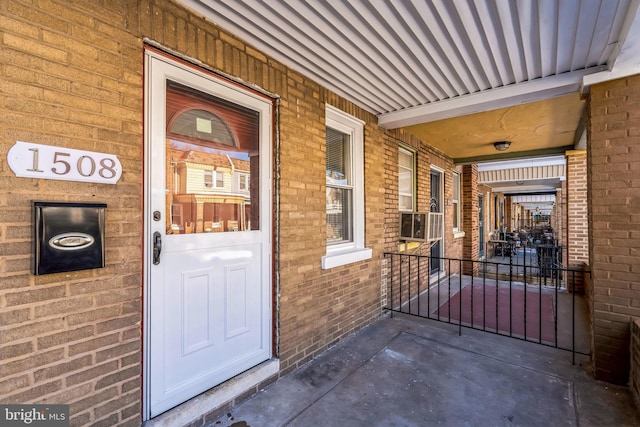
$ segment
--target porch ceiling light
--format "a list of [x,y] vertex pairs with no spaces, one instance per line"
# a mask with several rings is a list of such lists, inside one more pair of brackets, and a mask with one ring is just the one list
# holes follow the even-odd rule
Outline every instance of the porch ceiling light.
[[504,151],[508,149],[510,146],[511,142],[509,141],[496,141],[498,142],[494,142],[493,144],[496,150],[500,151]]

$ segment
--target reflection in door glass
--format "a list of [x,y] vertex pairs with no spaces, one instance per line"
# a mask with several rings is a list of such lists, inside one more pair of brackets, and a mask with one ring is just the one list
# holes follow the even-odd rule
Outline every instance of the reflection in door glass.
[[180,234],[258,230],[259,224],[259,112],[246,108],[173,82],[167,82],[166,203],[167,234]]

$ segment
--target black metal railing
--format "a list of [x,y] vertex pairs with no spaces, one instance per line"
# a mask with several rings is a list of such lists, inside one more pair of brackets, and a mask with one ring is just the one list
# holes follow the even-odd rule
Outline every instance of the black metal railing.
[[383,279],[386,284],[386,310],[408,314],[457,325],[461,334],[463,328],[476,329],[570,351],[575,364],[575,354],[590,355],[590,347],[587,303],[583,293],[590,273],[581,269],[564,268],[555,264],[544,267],[520,264],[447,258],[437,258],[441,268],[434,272],[431,256],[399,253],[386,253],[383,268]]

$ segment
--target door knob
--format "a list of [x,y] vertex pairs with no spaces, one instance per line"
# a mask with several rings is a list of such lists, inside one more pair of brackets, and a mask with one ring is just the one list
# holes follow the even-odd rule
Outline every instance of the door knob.
[[153,233],[153,264],[157,266],[160,262],[160,256],[162,248],[162,246],[161,233],[157,231]]

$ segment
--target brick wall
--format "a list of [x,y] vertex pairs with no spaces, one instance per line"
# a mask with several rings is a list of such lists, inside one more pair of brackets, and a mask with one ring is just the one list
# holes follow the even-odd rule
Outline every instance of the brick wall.
[[[409,134],[386,132],[376,125],[375,117],[328,91],[169,0],[41,2],[15,0],[2,5],[0,24],[0,81],[0,179],[5,190],[0,196],[0,353],[3,371],[0,380],[0,400],[4,403],[71,403],[71,425],[139,425],[141,418],[141,376],[143,160],[143,39],[196,60],[207,67],[279,95],[279,207],[279,245],[277,249],[279,287],[278,348],[282,371],[286,373],[303,364],[345,336],[381,316],[381,265],[383,249],[397,250],[397,141],[404,141],[418,149],[418,208],[428,209],[429,165],[436,165],[445,170],[445,200],[451,198],[451,160]],[[373,249],[373,259],[325,271],[319,267],[325,251],[325,103],[331,104],[365,121],[365,245]],[[42,200],[107,202],[106,268],[36,277],[30,274],[31,220],[30,200]],[[93,184],[16,178],[6,165],[6,153],[16,140],[118,154],[124,173],[117,185]],[[449,256],[460,257],[462,245],[451,237],[452,216],[447,212],[446,251]]]
[[491,188],[484,184],[478,184],[478,195],[481,194],[483,195],[483,225],[484,235],[483,237],[484,245],[483,249],[485,258],[487,255],[487,243],[490,239],[489,234],[491,230],[490,223],[491,225],[491,215],[490,202],[492,198],[491,193]]
[[[462,219],[463,224],[462,228],[465,232],[462,257],[463,259],[474,260],[478,259],[479,242],[478,191],[478,168],[476,164],[463,166],[461,183],[462,187],[462,204],[464,211]],[[464,264],[464,274],[470,275],[478,273],[478,263]]]
[[[0,180],[3,190],[0,197],[0,356],[2,367],[0,382],[0,401],[4,403],[71,403],[71,425],[91,424],[106,425],[139,423],[141,408],[140,396],[141,261],[142,77],[140,38],[123,27],[123,22],[138,19],[125,1],[102,2],[82,1],[67,5],[63,2],[12,1],[3,4],[0,20]],[[38,276],[30,275],[31,243],[31,200],[106,202],[106,268]],[[117,185],[112,185],[16,178],[6,164],[7,151],[17,141],[21,141],[117,154],[123,166],[123,174]]]
[[459,257],[461,253],[461,243],[453,239],[452,231],[453,225],[453,215],[451,209],[447,208],[446,201],[451,199],[453,195],[452,182],[452,175],[454,168],[452,160],[439,151],[416,138],[415,136],[402,130],[398,129],[389,132],[389,136],[385,138],[384,160],[385,166],[385,175],[384,180],[385,190],[385,251],[397,251],[399,234],[398,187],[398,147],[399,141],[416,150],[417,165],[416,170],[417,190],[416,211],[428,211],[430,199],[430,172],[432,165],[444,171],[443,177],[445,190],[443,198],[445,213],[445,245],[447,256],[452,257]]
[[588,233],[587,220],[588,216],[587,207],[587,165],[586,152],[572,152],[567,155],[567,204],[566,208],[567,218],[567,239],[568,245],[567,249],[568,263],[569,267],[576,267],[581,268],[582,264],[588,261]]
[[[567,220],[567,185],[566,180],[561,181],[561,188],[556,191],[556,204],[555,208],[559,211],[558,221],[559,225],[554,230],[558,240],[557,244],[563,247],[562,256],[562,263],[564,266],[568,265],[567,254],[566,248],[568,247],[566,226]],[[585,220],[585,228],[588,229],[588,225]],[[586,201],[586,194],[585,196],[585,203]]]
[[598,378],[618,383],[627,383],[629,370],[629,330],[630,318],[640,316],[640,265],[638,261],[640,254],[640,183],[638,177],[640,167],[640,74],[629,77],[595,85],[590,88],[587,119],[588,145],[587,157],[588,173],[589,246],[592,287],[594,354],[595,373]]
[[[407,251],[407,253],[426,256],[430,255],[429,245],[424,244],[408,249],[403,245],[399,245],[398,175],[398,148],[400,143],[414,150],[416,157],[416,211],[428,211],[430,200],[430,167],[435,166],[444,171],[443,175],[444,185],[443,206],[445,210],[445,237],[444,244],[446,257],[460,258],[462,249],[461,239],[454,239],[452,231],[453,223],[453,211],[446,206],[446,200],[452,198],[453,194],[452,184],[453,162],[439,151],[427,145],[413,135],[402,130],[389,131],[385,137],[384,158],[384,195],[385,201],[384,218],[385,222],[384,247],[387,252]],[[385,300],[389,296],[387,287],[393,283],[398,286],[400,278],[400,270],[396,264],[393,269],[388,260],[383,261],[383,279],[381,286],[383,305],[396,305],[400,299],[406,300],[428,286],[429,270],[429,264],[424,258],[419,265],[417,261],[412,262],[409,270],[409,264],[404,264],[402,292],[397,292],[397,287],[394,296],[394,302]],[[460,271],[459,263],[453,263],[447,266],[447,272],[456,273]],[[394,277],[390,277],[393,270]]]
[[[559,230],[562,224],[560,208],[559,203],[558,205],[557,201],[551,209],[550,220],[550,226],[554,231],[556,238],[558,237],[557,230]],[[558,191],[556,191],[556,201],[558,196]]]
[[[280,143],[280,263],[280,354],[282,373],[287,373],[305,363],[346,335],[369,323],[381,314],[380,287],[381,261],[384,238],[383,228],[385,207],[384,180],[384,134],[373,124],[374,117],[301,77],[289,72],[292,77],[288,78],[294,90],[283,92],[280,113],[281,126]],[[325,138],[324,101],[368,122],[365,131],[365,245],[375,250],[372,260],[326,270],[320,269],[320,259],[325,253]],[[293,93],[293,99],[288,99],[287,93]]]
[[[587,182],[587,158],[586,151],[572,151],[567,153],[566,194],[566,212],[565,216],[566,226],[566,248],[563,255],[566,259],[566,266],[571,269],[582,270],[584,264],[588,262],[588,223]],[[576,274],[574,279],[568,285],[569,289],[574,289],[578,292],[584,292],[584,282],[582,274]]]

